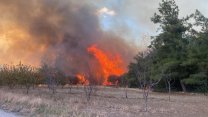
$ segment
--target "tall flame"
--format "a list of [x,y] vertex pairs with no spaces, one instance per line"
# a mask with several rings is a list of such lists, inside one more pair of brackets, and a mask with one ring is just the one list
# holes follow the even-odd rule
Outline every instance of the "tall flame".
[[96,45],[93,45],[91,46],[87,49],[89,53],[93,54],[98,61],[101,67],[101,69],[104,75],[104,80],[103,85],[111,85],[111,84],[108,79],[110,75],[115,75],[119,76],[123,74],[125,71],[125,69],[123,61],[120,56],[121,55],[117,54],[116,55],[112,57],[105,52],[96,47]]

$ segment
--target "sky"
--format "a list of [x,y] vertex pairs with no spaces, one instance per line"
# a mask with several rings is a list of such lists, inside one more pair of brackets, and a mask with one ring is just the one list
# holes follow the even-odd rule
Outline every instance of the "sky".
[[[148,37],[152,36],[157,34],[157,25],[153,24],[150,20],[150,19],[157,10],[161,1],[162,0],[94,0],[97,2],[93,2],[98,8],[99,9],[103,11],[100,15],[100,24],[105,31],[112,31],[121,36],[122,36],[129,41],[133,41],[135,43],[139,46],[145,46],[150,43]],[[176,0],[176,4],[179,6],[180,12],[180,17],[183,17],[189,14],[194,13],[196,9],[197,9],[203,13],[207,18],[208,16],[208,0]]]

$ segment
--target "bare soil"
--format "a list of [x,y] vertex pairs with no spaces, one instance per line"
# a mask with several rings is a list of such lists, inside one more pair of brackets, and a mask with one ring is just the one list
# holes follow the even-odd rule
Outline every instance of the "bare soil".
[[28,94],[24,93],[27,91],[24,89],[14,89],[0,88],[0,108],[8,111],[18,113],[23,116],[40,117],[103,117],[208,117],[208,97],[201,94],[185,93],[171,93],[171,101],[168,100],[168,93],[162,93],[150,92],[148,102],[148,111],[144,113],[144,103],[142,91],[138,89],[128,89],[128,99],[125,98],[125,90],[122,88],[96,87],[96,93],[94,93],[89,102],[87,101],[83,87],[74,86],[71,91],[67,88],[62,89],[62,88],[57,89],[55,94],[54,94],[46,88],[39,88],[31,89]]

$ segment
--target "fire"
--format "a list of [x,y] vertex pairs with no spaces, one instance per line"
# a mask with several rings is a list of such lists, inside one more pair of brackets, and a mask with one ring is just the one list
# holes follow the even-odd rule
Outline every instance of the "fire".
[[77,74],[76,77],[77,77],[79,82],[77,83],[84,85],[88,85],[89,83],[89,82],[85,77],[85,75],[81,74]]
[[98,61],[101,67],[101,69],[103,73],[104,80],[103,85],[111,85],[111,84],[108,80],[109,76],[111,75],[115,75],[119,76],[123,74],[125,71],[125,69],[123,61],[120,56],[121,55],[117,54],[116,55],[112,57],[103,51],[96,47],[96,45],[93,45],[91,46],[87,49],[89,53],[93,54]]

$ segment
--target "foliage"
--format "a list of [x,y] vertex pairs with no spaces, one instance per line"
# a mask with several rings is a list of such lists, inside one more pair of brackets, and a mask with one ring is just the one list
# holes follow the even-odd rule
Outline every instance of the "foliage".
[[[196,10],[196,12],[186,17],[179,18],[179,9],[174,0],[163,0],[159,5],[158,12],[154,14],[154,15],[151,19],[152,23],[159,24],[159,28],[160,32],[157,36],[152,37],[152,40],[147,51],[152,50],[154,57],[150,58],[146,57],[140,53],[135,57],[135,62],[129,64],[128,78],[130,81],[133,80],[131,86],[135,86],[134,82],[139,83],[138,77],[142,77],[140,72],[146,72],[142,74],[154,80],[161,78],[164,78],[169,81],[174,80],[173,87],[177,87],[177,89],[185,91],[189,88],[188,90],[194,91],[202,89],[207,89],[208,83],[208,24],[208,20],[200,11]],[[152,53],[145,52],[147,53],[145,56],[150,56]],[[161,82],[159,87],[163,87]],[[152,62],[145,62],[150,60]],[[144,66],[148,67],[144,69]]]
[[24,86],[27,90],[27,94],[28,92],[30,87],[35,85],[37,73],[36,69],[30,66],[25,65],[21,64],[21,62],[17,65],[10,65],[12,66],[7,65],[3,65],[0,70],[1,81],[1,85],[7,86],[11,88],[14,88],[16,86]]

